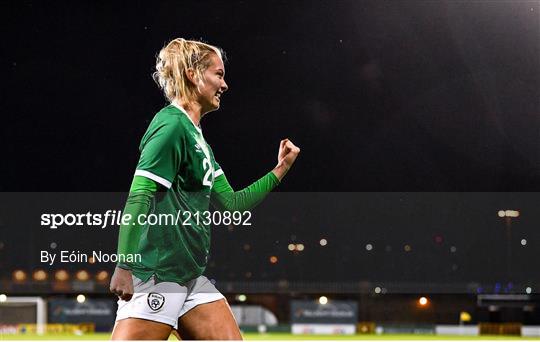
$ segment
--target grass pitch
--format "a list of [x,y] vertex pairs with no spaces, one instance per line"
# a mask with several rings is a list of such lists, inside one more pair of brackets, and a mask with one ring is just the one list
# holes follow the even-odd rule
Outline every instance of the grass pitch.
[[[265,334],[253,333],[243,333],[244,340],[339,340],[459,340],[536,340],[540,340],[540,338],[525,338],[514,336],[456,336],[434,335],[408,334],[394,334],[372,335],[295,335],[288,333],[269,333]],[[31,334],[0,334],[0,340],[106,340],[110,339],[110,333],[95,333],[79,335],[65,333],[63,334],[47,334],[43,335]],[[169,340],[174,341],[177,339],[172,336]]]

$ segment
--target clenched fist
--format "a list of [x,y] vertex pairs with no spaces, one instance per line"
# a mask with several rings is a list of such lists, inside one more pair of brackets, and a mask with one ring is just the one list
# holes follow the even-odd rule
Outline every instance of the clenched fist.
[[125,270],[117,266],[111,279],[110,288],[110,292],[114,293],[121,299],[127,301],[131,299],[134,292],[133,283],[132,272],[129,270]]
[[273,171],[274,173],[280,181],[285,175],[294,163],[300,152],[300,148],[296,147],[289,139],[281,140],[278,155],[278,162],[276,166]]

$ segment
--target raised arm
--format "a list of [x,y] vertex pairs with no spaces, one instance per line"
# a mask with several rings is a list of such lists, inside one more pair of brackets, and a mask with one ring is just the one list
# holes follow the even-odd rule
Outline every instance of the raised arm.
[[261,202],[281,181],[295,161],[300,151],[290,140],[286,139],[280,142],[280,146],[278,154],[278,163],[274,169],[244,189],[235,192],[229,183],[224,173],[222,173],[214,180],[212,202],[219,210],[238,211],[249,210]]

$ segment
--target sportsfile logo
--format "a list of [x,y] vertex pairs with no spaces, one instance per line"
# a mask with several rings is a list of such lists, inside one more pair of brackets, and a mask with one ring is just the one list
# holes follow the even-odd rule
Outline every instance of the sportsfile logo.
[[45,226],[51,229],[56,229],[63,226],[97,226],[103,229],[109,226],[127,225],[131,220],[131,215],[127,214],[123,215],[121,210],[108,210],[104,213],[94,213],[89,211],[85,213],[68,213],[64,214],[58,213],[44,213],[40,215],[41,220],[40,222],[41,226]]
[[171,213],[159,213],[141,214],[134,216],[128,213],[123,214],[121,210],[108,210],[104,213],[95,213],[91,212],[81,213],[69,213],[65,214],[55,213],[46,213],[41,215],[41,226],[47,227],[51,229],[56,229],[60,227],[77,227],[94,226],[104,229],[108,227],[131,226],[203,226],[207,226],[211,225],[216,226],[224,225],[245,226],[251,226],[251,211],[186,211],[178,210],[175,214]]

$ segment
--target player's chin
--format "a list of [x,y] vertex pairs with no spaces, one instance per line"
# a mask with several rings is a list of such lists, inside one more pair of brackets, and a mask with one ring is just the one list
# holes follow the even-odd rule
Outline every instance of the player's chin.
[[215,105],[213,102],[212,104],[210,104],[204,112],[205,114],[215,111],[219,109],[219,104]]

